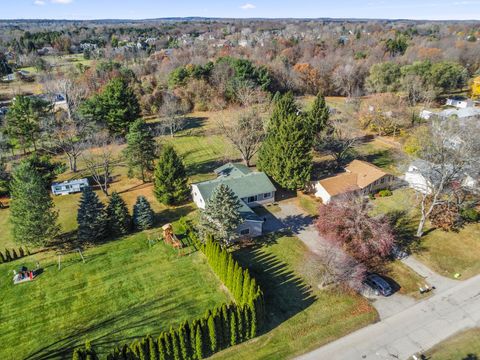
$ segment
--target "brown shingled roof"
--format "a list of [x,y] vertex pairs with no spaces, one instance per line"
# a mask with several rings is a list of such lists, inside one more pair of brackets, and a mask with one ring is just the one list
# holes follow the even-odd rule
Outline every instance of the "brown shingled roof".
[[367,162],[358,160],[354,160],[345,168],[346,172],[319,181],[323,188],[332,196],[333,196],[364,188],[386,175],[388,174],[376,166]]
[[357,175],[357,183],[358,187],[363,189],[377,180],[388,174],[386,172],[374,165],[364,161],[358,160],[354,160],[346,166],[346,171]]

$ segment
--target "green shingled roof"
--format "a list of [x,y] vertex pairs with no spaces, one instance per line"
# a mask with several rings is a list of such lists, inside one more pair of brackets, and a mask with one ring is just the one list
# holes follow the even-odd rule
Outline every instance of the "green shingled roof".
[[216,179],[195,184],[198,188],[203,198],[206,202],[210,197],[214,189],[221,183],[225,184],[231,188],[239,198],[243,198],[259,194],[272,192],[276,190],[272,183],[266,175],[265,173],[259,172],[251,172],[242,176],[220,176]]
[[[195,184],[205,201],[209,200],[214,189],[220,184],[224,184],[230,187],[240,199],[260,194],[273,192],[277,190],[265,173],[252,171],[247,167],[241,164],[235,164],[229,163],[213,171],[220,176],[216,179]],[[254,212],[241,200],[242,206],[240,212],[244,218],[258,219]]]

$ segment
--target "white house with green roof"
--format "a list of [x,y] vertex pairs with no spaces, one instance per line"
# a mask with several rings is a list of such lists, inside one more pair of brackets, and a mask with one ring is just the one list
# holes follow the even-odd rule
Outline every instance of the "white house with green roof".
[[254,207],[269,204],[274,202],[276,189],[265,173],[254,171],[242,164],[228,163],[214,170],[217,175],[217,179],[192,184],[192,194],[194,202],[200,209],[204,209],[214,189],[220,184],[226,184],[237,195],[241,202],[242,207],[239,210],[245,221],[239,226],[238,231],[240,235],[256,237],[261,235],[263,231],[263,219],[258,216],[252,209]]

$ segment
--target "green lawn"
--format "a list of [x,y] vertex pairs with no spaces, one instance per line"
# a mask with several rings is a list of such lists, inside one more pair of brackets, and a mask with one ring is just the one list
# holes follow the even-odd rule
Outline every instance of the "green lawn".
[[427,223],[425,235],[419,240],[414,237],[419,219],[418,201],[415,192],[409,189],[394,190],[393,196],[372,200],[375,207],[375,213],[381,213],[388,214],[397,219],[397,228],[401,238],[412,242],[412,249],[414,256],[441,275],[453,278],[456,273],[460,273],[462,279],[470,277],[480,272],[480,228],[480,224],[467,224],[457,232],[447,232],[436,229],[431,229]]
[[428,359],[437,360],[476,360],[480,358],[480,327],[475,329],[471,329],[456,335],[444,341],[430,350],[425,354]]
[[346,294],[325,290],[321,291],[317,288],[309,286],[302,278],[302,265],[307,250],[301,241],[294,237],[282,237],[258,247],[240,250],[235,253],[237,259],[251,270],[253,275],[259,282],[265,294],[267,317],[267,327],[262,335],[248,342],[226,350],[212,357],[216,359],[283,359],[292,357],[306,352],[349,333],[376,320],[377,314],[365,299],[353,294]]
[[386,275],[388,276],[396,282],[400,287],[398,291],[400,294],[410,296],[416,299],[422,299],[428,296],[429,293],[420,294],[419,287],[424,287],[425,284],[430,285],[419,275],[407,266],[400,261],[394,261],[386,265],[387,270]]
[[79,256],[74,254],[64,257],[61,271],[57,269],[56,259],[40,262],[45,271],[34,282],[16,285],[12,284],[10,271],[24,264],[32,268],[40,256],[35,255],[15,262],[0,265],[0,292],[2,296],[2,305],[0,309],[0,359],[39,358],[47,354],[57,355],[89,340],[99,349],[111,349],[117,341],[131,341],[135,338],[149,334],[154,335],[186,319],[201,316],[206,310],[229,300],[229,296],[222,290],[222,285],[210,270],[203,255],[197,252],[187,256],[177,256],[174,250],[160,242],[149,248],[145,232],[89,249],[85,252],[86,264],[82,263]]

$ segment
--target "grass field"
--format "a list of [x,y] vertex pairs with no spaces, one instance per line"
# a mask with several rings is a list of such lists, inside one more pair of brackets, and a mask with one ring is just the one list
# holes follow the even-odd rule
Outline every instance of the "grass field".
[[380,213],[389,214],[397,218],[398,229],[401,237],[412,242],[412,249],[415,257],[440,274],[449,277],[453,277],[457,273],[461,274],[462,279],[470,277],[476,274],[480,273],[480,263],[478,260],[480,257],[480,224],[467,224],[457,232],[446,232],[436,229],[431,229],[427,223],[425,235],[419,240],[414,237],[419,217],[417,205],[419,200],[416,198],[416,194],[411,189],[400,189],[394,191],[392,197],[378,198],[373,201],[376,213]]
[[430,350],[425,354],[427,359],[438,360],[478,360],[480,357],[480,327],[475,329],[471,329],[456,335],[444,341]]
[[259,282],[265,294],[267,317],[267,327],[262,335],[248,342],[226,350],[214,356],[213,359],[285,359],[304,353],[366,325],[376,320],[377,313],[364,298],[351,294],[345,294],[332,291],[323,291],[311,286],[304,281],[302,276],[302,264],[307,250],[301,241],[294,237],[282,237],[260,247],[240,250],[235,253],[236,258],[244,265],[250,269],[253,275]]
[[0,359],[43,359],[71,349],[89,339],[99,349],[111,349],[117,341],[130,341],[134,338],[148,334],[154,335],[188,318],[200,317],[208,309],[229,300],[229,295],[222,290],[222,285],[210,270],[203,255],[199,253],[178,257],[174,250],[160,242],[149,248],[145,232],[89,249],[85,252],[86,264],[82,263],[79,256],[73,254],[65,257],[60,272],[54,259],[40,263],[45,270],[34,282],[16,285],[12,284],[10,271],[24,264],[32,268],[39,257],[35,255],[0,266],[2,303],[0,310]]
[[424,287],[426,281],[419,275],[403,263],[399,261],[394,261],[386,265],[387,271],[387,275],[397,283],[400,287],[398,291],[400,294],[405,295],[412,297],[416,299],[422,299],[428,296],[428,293],[420,294],[419,289],[420,286]]

